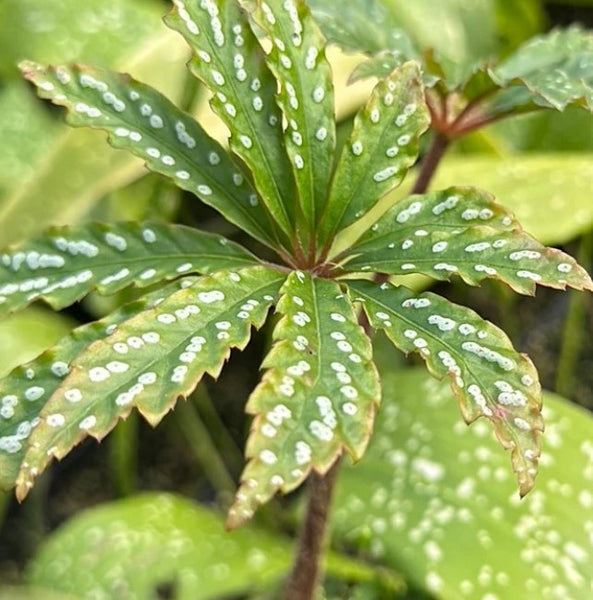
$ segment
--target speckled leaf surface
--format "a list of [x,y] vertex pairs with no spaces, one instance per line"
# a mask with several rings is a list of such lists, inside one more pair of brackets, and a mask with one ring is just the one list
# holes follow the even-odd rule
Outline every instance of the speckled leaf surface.
[[[52,396],[70,370],[72,361],[92,342],[107,337],[122,322],[134,315],[149,308],[166,296],[180,289],[180,283],[175,282],[115,311],[100,321],[79,327],[73,331],[35,359],[15,369],[0,381],[0,482],[0,489],[8,489],[13,487],[26,451],[27,441],[32,431],[40,422],[39,416],[45,404]],[[196,280],[189,277],[181,281],[188,282]]]
[[375,87],[367,103],[355,117],[353,129],[343,149],[337,166],[321,228],[321,238],[326,242],[335,231],[351,224],[374,206],[379,199],[397,186],[417,159],[419,150],[419,137],[428,128],[429,120],[418,64],[410,62],[399,68]]
[[248,0],[244,2],[256,27],[260,27],[270,36],[272,47],[266,59],[280,86],[278,101],[288,125],[285,134],[286,149],[291,162],[298,189],[297,223],[299,227],[298,233],[307,248],[327,198],[335,139],[334,98],[330,67],[325,55],[325,40],[313,19],[304,0],[273,0],[269,2]]
[[221,515],[183,498],[169,494],[149,493],[104,505],[80,514],[60,528],[44,545],[31,564],[27,578],[30,583],[45,588],[78,594],[86,598],[148,599],[155,595],[157,587],[171,585],[177,600],[211,600],[239,595],[264,589],[277,581],[286,571],[290,563],[292,548],[286,540],[252,526],[232,533],[225,532]]
[[243,12],[235,0],[225,0],[219,3],[175,0],[175,10],[165,21],[184,36],[195,54],[190,68],[213,92],[211,103],[214,110],[230,130],[229,146],[250,168],[259,192],[272,217],[285,233],[291,234],[294,222],[294,204],[286,200],[295,195],[295,186],[291,166],[283,144],[282,114],[275,100],[277,84],[264,59],[264,53]]
[[108,131],[110,143],[117,148],[126,149],[144,160],[148,168],[172,179],[176,185],[197,195],[206,203],[218,210],[230,221],[265,243],[273,243],[274,237],[267,215],[239,166],[235,165],[221,146],[209,136],[193,118],[179,110],[159,92],[127,76],[90,67],[44,67],[35,63],[25,62],[20,64],[24,75],[37,86],[39,95],[68,108],[68,122],[74,126],[87,126]]
[[157,305],[133,316],[121,324],[106,338],[90,344],[72,363],[71,371],[48,400],[40,414],[41,420],[31,435],[22,470],[17,479],[17,495],[22,498],[28,492],[36,475],[44,469],[53,457],[62,458],[88,434],[101,439],[135,406],[151,424],[156,425],[172,407],[179,396],[188,396],[206,372],[216,378],[232,348],[244,348],[249,339],[252,326],[261,327],[286,275],[263,267],[253,267],[235,271],[220,271],[213,275],[189,281],[187,287],[169,295]]
[[110,225],[94,224],[55,228],[43,235],[0,254],[0,313],[14,311],[38,299],[43,299],[56,309],[65,307],[94,290],[104,294],[110,294],[132,284],[142,288],[164,279],[171,279],[192,273],[206,274],[219,269],[235,269],[257,264],[257,259],[239,245],[221,236],[178,225],[168,225],[156,223],[123,223]]
[[380,390],[376,369],[372,361],[370,341],[359,324],[353,306],[336,283],[296,272],[289,276],[282,289],[282,296],[277,308],[282,317],[274,332],[275,344],[262,365],[268,370],[248,401],[247,411],[255,416],[245,452],[249,461],[242,475],[241,485],[228,518],[229,525],[235,527],[251,517],[255,509],[278,491],[288,492],[300,484],[312,470],[324,474],[345,449],[357,461],[362,455],[370,437],[374,417],[380,398]]
[[419,369],[403,373],[384,373],[384,403],[377,419],[375,434],[364,459],[356,466],[343,468],[339,482],[333,518],[335,539],[346,540],[377,561],[409,574],[411,581],[435,597],[460,599],[495,598],[502,600],[537,598],[587,600],[593,592],[592,562],[593,558],[593,446],[591,439],[593,424],[590,415],[551,394],[544,394],[544,413],[546,420],[545,448],[541,458],[541,472],[535,489],[520,502],[505,458],[496,444],[484,420],[468,427],[460,420],[453,396],[446,383],[427,379]]
[[361,300],[371,325],[378,330],[383,330],[396,347],[407,353],[416,352],[422,357],[431,373],[440,378],[449,376],[452,388],[459,400],[460,411],[469,424],[483,415],[490,420],[497,436],[504,447],[510,450],[513,468],[517,474],[520,492],[523,496],[533,487],[540,453],[540,435],[543,429],[541,414],[541,393],[537,373],[529,358],[515,350],[505,333],[472,311],[431,293],[416,294],[402,286],[398,287],[386,283],[381,285],[364,281],[351,281],[352,297]]
[[577,26],[564,30],[556,30],[530,40],[489,73],[495,82],[502,86],[517,85],[525,86],[530,92],[528,99],[538,105],[562,110],[570,104],[579,104],[593,112],[593,34]]
[[460,276],[467,284],[476,285],[485,278],[499,279],[519,293],[534,294],[536,284],[562,289],[568,286],[577,289],[593,290],[593,283],[587,273],[573,258],[558,250],[545,247],[519,228],[513,217],[487,194],[470,188],[451,189],[424,196],[413,196],[397,204],[376,223],[349,252],[355,257],[347,261],[345,268],[350,271],[369,270],[393,274],[421,273],[439,279],[448,279],[454,274]]

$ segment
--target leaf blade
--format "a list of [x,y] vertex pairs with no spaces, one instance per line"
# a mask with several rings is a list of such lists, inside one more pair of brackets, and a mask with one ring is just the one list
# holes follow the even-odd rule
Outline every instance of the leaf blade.
[[20,67],[25,76],[37,86],[39,95],[67,108],[68,112],[67,121],[74,126],[89,126],[107,131],[110,143],[116,148],[123,148],[142,158],[148,168],[173,180],[176,185],[195,194],[236,225],[267,245],[274,246],[275,237],[267,215],[241,169],[234,164],[220,145],[208,136],[200,125],[192,118],[178,109],[160,93],[128,76],[89,67],[75,66],[45,67],[25,60]]
[[191,273],[205,274],[221,268],[237,268],[257,264],[257,259],[239,245],[223,237],[183,226],[154,223],[120,223],[111,225],[93,224],[52,228],[49,232],[0,255],[0,312],[11,312],[41,298],[57,310],[67,306],[95,289],[102,294],[111,294],[131,284],[142,287]]
[[358,280],[350,282],[351,288],[361,301],[372,326],[384,331],[393,344],[404,352],[418,352],[432,374],[439,378],[450,377],[451,386],[459,401],[460,411],[468,424],[484,415],[493,425],[497,438],[506,449],[510,449],[513,468],[517,475],[521,495],[528,493],[534,484],[540,452],[540,434],[543,430],[543,420],[541,416],[541,390],[535,368],[529,359],[515,350],[505,333],[466,307],[456,305],[434,294],[424,293],[417,295],[402,286],[396,287],[387,283],[380,285],[367,281]]
[[287,492],[299,485],[312,469],[324,474],[345,449],[356,460],[361,457],[370,437],[374,415],[380,399],[380,391],[369,340],[359,324],[353,307],[336,283],[328,280],[316,279],[296,271],[288,277],[277,310],[283,315],[274,332],[275,344],[262,365],[268,370],[248,401],[247,411],[255,416],[246,450],[248,460],[234,505],[230,509],[227,522],[230,527],[236,527],[252,516],[255,508],[279,490]]

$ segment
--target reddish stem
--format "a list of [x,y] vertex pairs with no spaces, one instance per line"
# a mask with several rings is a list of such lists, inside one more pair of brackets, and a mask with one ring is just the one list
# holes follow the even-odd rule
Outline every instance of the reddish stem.
[[417,179],[412,189],[412,194],[424,193],[428,188],[428,186],[443,156],[451,141],[446,135],[436,130],[436,132],[429,149],[422,162],[421,168]]

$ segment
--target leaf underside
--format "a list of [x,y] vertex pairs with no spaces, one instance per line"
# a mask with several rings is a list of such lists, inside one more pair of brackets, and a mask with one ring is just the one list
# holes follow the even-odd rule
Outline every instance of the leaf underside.
[[512,463],[518,479],[520,495],[524,495],[533,487],[540,453],[539,437],[543,427],[541,412],[541,391],[536,370],[529,359],[515,350],[505,333],[472,311],[431,293],[415,294],[402,286],[397,287],[387,283],[379,285],[371,282],[355,280],[348,282],[354,299],[361,302],[372,326],[385,332],[388,338],[402,351],[419,353],[431,373],[439,378],[450,376],[452,388],[458,398],[463,418],[469,423],[484,415],[492,422],[497,437],[504,447],[511,450]]
[[275,344],[262,365],[266,370],[262,380],[249,399],[246,411],[255,416],[247,445],[246,454],[249,461],[243,473],[241,485],[226,523],[234,528],[250,518],[257,506],[264,503],[277,491],[288,492],[300,484],[312,470],[324,474],[345,449],[356,461],[362,456],[371,434],[374,417],[380,398],[380,391],[376,369],[372,361],[370,341],[359,324],[354,308],[336,283],[296,272],[289,276],[281,291],[282,295],[277,310],[282,316],[274,332]]
[[202,232],[188,227],[155,223],[118,223],[109,225],[93,224],[52,228],[45,233],[0,254],[0,313],[10,312],[22,308],[37,299],[42,299],[57,310],[71,304],[93,290],[106,294],[111,294],[132,284],[142,288],[165,279],[171,279],[194,273],[206,274],[221,269],[235,269],[257,264],[257,259],[245,249],[221,236]]
[[230,221],[264,243],[275,247],[275,233],[257,194],[248,181],[247,173],[230,159],[226,151],[191,117],[177,108],[159,92],[125,75],[86,66],[62,66],[45,68],[35,63],[26,61],[19,65],[26,78],[36,85],[40,96],[68,109],[68,122],[73,126],[86,126],[105,130],[109,135],[109,141],[116,148],[125,149],[145,160],[147,168],[172,179],[177,186],[198,195],[202,201],[216,209]]
[[514,218],[488,194],[472,188],[450,188],[444,191],[418,196],[411,196],[390,209],[348,252],[353,258],[347,259],[343,269],[350,271],[374,271],[392,274],[422,273],[437,279],[448,279],[454,274],[460,276],[467,284],[476,285],[485,278],[499,279],[519,293],[533,294],[537,284],[563,289],[569,288],[593,290],[593,283],[587,273],[573,258],[558,250],[545,247],[519,228]]
[[121,324],[106,338],[90,344],[74,361],[70,372],[46,403],[40,414],[41,421],[32,433],[22,469],[17,479],[17,496],[23,498],[30,488],[36,475],[44,469],[53,457],[62,458],[88,434],[100,440],[134,407],[154,426],[173,406],[177,398],[191,393],[204,374],[217,377],[232,348],[244,348],[249,339],[252,326],[261,327],[285,277],[279,272],[262,267],[252,267],[236,271],[220,271],[213,275],[189,280],[187,287],[171,294],[157,305],[133,316]]

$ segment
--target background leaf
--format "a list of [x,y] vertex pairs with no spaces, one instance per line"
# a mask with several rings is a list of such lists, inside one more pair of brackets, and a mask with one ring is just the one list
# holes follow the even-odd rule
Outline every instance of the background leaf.
[[[446,383],[428,379],[418,369],[407,372],[383,373],[385,399],[370,448],[359,465],[345,468],[341,475],[334,514],[334,536],[380,562],[408,573],[412,583],[439,598],[470,598],[493,594],[503,599],[528,597],[587,598],[593,588],[590,565],[593,550],[590,539],[593,526],[593,448],[590,441],[593,424],[590,415],[551,394],[545,394],[546,446],[541,458],[541,471],[535,490],[520,502],[504,457],[482,421],[468,428],[459,419],[453,397]],[[380,360],[389,361],[387,353]]]

